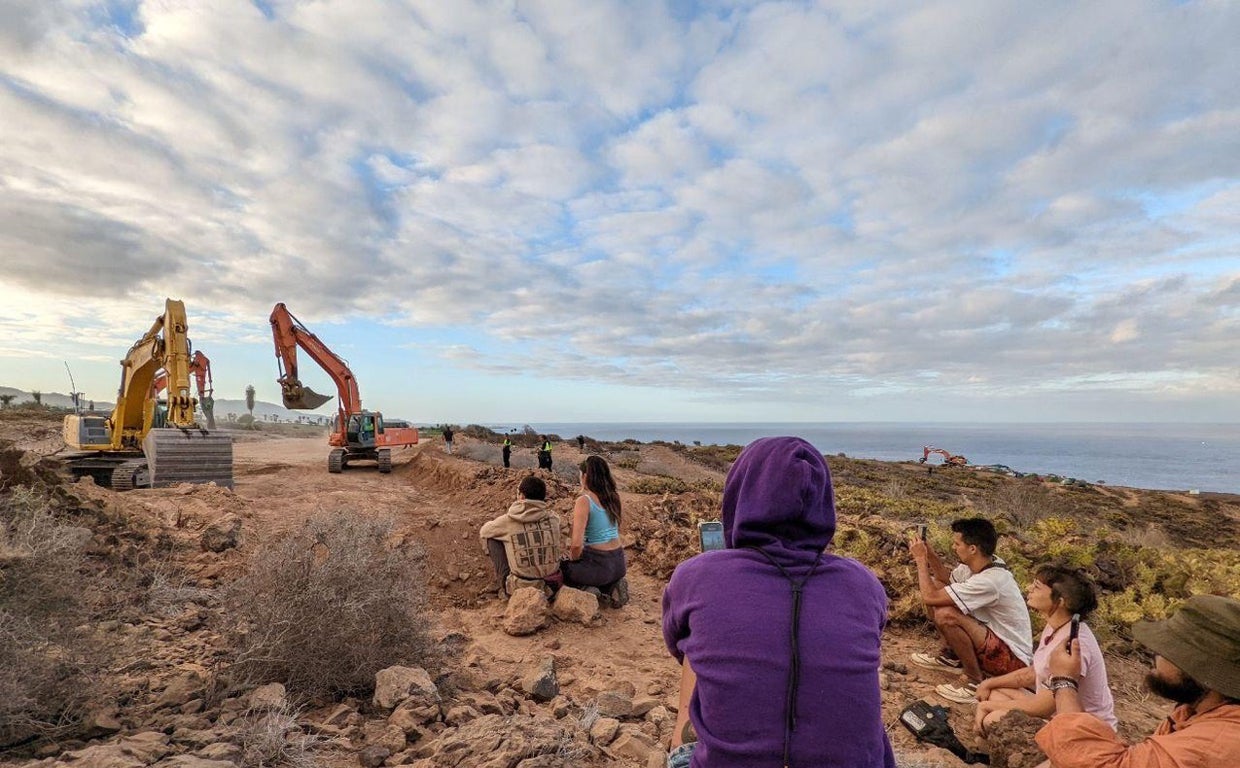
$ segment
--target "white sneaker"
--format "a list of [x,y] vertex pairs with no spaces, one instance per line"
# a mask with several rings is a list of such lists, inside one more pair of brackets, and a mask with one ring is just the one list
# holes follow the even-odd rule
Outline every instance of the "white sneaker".
[[934,655],[918,652],[910,655],[910,661],[917,666],[932,670],[959,673],[963,666],[959,660],[950,658],[942,655]]
[[949,701],[965,704],[976,703],[977,684],[973,683],[962,684],[964,685],[943,684],[935,687],[935,693]]

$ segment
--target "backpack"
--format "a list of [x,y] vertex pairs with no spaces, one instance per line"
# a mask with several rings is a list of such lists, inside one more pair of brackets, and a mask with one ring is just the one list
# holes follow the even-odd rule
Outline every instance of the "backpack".
[[924,700],[919,700],[905,708],[898,719],[918,740],[950,751],[965,763],[977,763],[989,765],[990,761],[988,754],[969,751],[959,740],[948,722],[949,711],[941,705],[934,705]]

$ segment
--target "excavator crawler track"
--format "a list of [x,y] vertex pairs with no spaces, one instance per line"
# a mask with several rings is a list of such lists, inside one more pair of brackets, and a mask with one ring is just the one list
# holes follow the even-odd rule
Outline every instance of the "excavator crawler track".
[[195,429],[159,428],[150,430],[142,443],[150,471],[151,487],[165,487],[180,483],[204,484],[213,483],[230,489],[234,487],[232,437]]
[[328,460],[328,469],[330,473],[341,473],[345,465],[344,457],[346,452],[342,449],[334,449],[329,453]]
[[149,470],[145,459],[136,459],[123,462],[115,467],[111,474],[110,487],[118,491],[127,491],[139,487],[150,487],[150,481]]
[[392,469],[392,464],[391,449],[382,449],[377,452],[377,459],[378,469],[380,473],[390,473]]

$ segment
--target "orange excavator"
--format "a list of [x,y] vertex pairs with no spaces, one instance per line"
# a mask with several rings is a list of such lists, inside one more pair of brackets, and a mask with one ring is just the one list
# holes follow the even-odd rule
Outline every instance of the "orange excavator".
[[418,444],[418,430],[407,422],[392,420],[385,421],[380,412],[363,410],[356,379],[346,362],[332,351],[288,311],[284,303],[277,303],[269,316],[280,373],[279,379],[284,407],[297,410],[314,410],[332,398],[318,393],[302,384],[298,375],[297,348],[304,350],[335,382],[338,392],[338,410],[329,439],[328,471],[338,474],[351,463],[362,461],[375,461],[381,473],[390,473],[392,449]]
[[[208,430],[215,430],[213,411],[213,383],[209,358],[200,351],[195,351],[189,363],[189,373],[195,377],[198,397],[198,404],[206,418]],[[156,375],[151,386],[150,401],[155,403],[160,392],[166,390],[168,377],[166,371],[160,370]]]
[[958,467],[967,465],[968,461],[964,456],[952,454],[944,449],[928,446],[923,446],[923,456],[918,463],[926,463],[931,454],[936,454],[944,456],[943,464],[946,466]]

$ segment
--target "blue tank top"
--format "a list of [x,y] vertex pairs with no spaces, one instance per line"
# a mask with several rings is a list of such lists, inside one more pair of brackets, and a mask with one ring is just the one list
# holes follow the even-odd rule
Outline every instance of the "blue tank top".
[[584,535],[584,544],[602,544],[618,538],[618,526],[611,522],[604,508],[587,495],[589,503],[589,514]]

